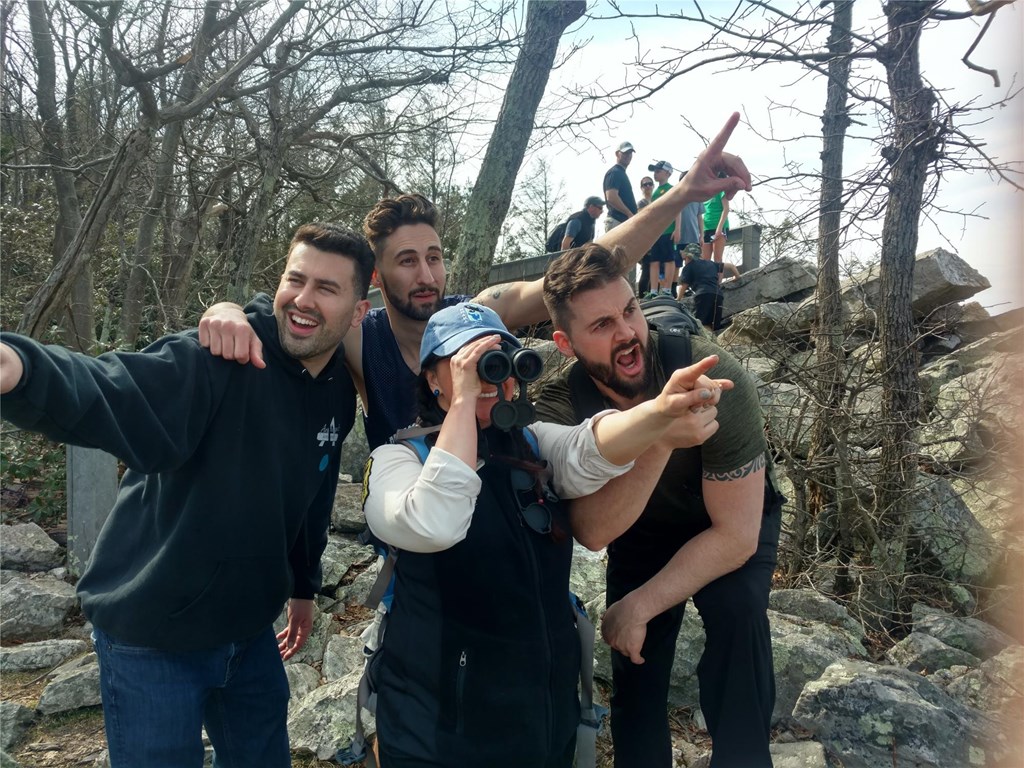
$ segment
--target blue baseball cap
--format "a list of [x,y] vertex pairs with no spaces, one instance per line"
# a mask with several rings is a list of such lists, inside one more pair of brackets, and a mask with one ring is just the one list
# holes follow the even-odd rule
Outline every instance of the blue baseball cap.
[[432,357],[441,358],[448,357],[454,354],[468,342],[486,335],[497,334],[517,347],[521,347],[521,343],[505,326],[496,312],[489,308],[473,302],[466,302],[439,310],[430,317],[421,341],[420,356],[420,363],[423,367]]

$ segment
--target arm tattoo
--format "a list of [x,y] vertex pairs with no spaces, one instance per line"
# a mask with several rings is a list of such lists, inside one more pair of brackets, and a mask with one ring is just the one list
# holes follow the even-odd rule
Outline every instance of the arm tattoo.
[[751,461],[741,467],[725,472],[702,471],[702,475],[704,479],[712,481],[728,481],[737,480],[747,476],[765,467],[766,463],[763,453]]
[[490,294],[492,299],[497,300],[511,287],[511,284],[507,283],[493,287]]

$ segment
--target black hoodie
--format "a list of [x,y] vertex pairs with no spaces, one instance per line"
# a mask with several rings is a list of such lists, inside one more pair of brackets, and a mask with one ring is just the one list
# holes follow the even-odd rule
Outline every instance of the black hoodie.
[[339,350],[315,380],[280,347],[275,318],[251,314],[250,320],[263,344],[268,366],[262,370],[215,357],[199,345],[196,331],[167,336],[140,353],[109,353],[93,358],[6,333],[0,339],[17,350],[26,366],[21,384],[0,400],[4,420],[63,442],[104,449],[128,465],[117,498],[77,588],[85,615],[102,631],[126,643],[179,651],[209,648],[251,637],[274,622],[289,597],[312,598],[320,585],[319,560],[324,548],[339,469],[342,443],[354,421],[355,391]]

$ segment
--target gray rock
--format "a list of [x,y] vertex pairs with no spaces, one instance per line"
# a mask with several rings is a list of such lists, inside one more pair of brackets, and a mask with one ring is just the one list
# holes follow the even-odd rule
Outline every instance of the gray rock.
[[1019,354],[1022,347],[1024,331],[1018,327],[993,334],[971,344],[967,344],[950,353],[947,357],[957,361],[966,373],[988,365],[994,356],[1000,354]]
[[[354,674],[348,677],[323,685],[301,699],[291,708],[288,719],[288,730],[292,751],[301,754],[312,754],[323,761],[333,757],[337,750],[349,743],[355,732],[355,710],[359,676]],[[364,716],[364,727],[367,720]]]
[[5,607],[0,622],[0,633],[6,642],[42,640],[58,635],[63,623],[75,608],[77,601],[73,586],[45,574],[30,577],[10,579],[0,587],[0,602]]
[[0,648],[0,672],[14,672],[38,670],[54,667],[63,663],[72,657],[85,653],[88,648],[86,641],[74,639],[59,639],[31,642],[16,646]]
[[38,710],[47,715],[93,706],[97,706],[101,704],[99,667],[94,652],[80,659],[75,659],[54,672],[52,681],[44,689],[39,701]]
[[794,709],[794,718],[830,751],[837,755],[845,768],[875,768],[892,764],[932,768],[991,764],[996,758],[989,744],[995,733],[995,722],[976,711],[959,703],[932,682],[905,669],[877,666],[865,662],[844,660],[830,666],[820,679],[807,684]]
[[6,751],[17,745],[23,738],[35,720],[35,712],[30,708],[14,702],[0,701],[0,749]]
[[65,555],[63,548],[47,535],[37,524],[31,522],[0,526],[0,560],[5,568],[23,571],[46,571],[64,564]]
[[803,741],[787,743],[771,743],[769,747],[774,768],[829,768],[830,764],[825,754],[823,746],[819,743],[811,741]]
[[751,355],[746,357],[742,360],[742,364],[745,369],[754,379],[758,386],[763,384],[772,382],[776,379],[779,368],[779,364],[770,358]]
[[843,629],[862,642],[864,637],[864,630],[860,623],[852,617],[845,607],[812,589],[773,589],[769,596],[769,607],[777,612],[825,623]]
[[1018,645],[1007,649],[984,662],[975,669],[949,670],[943,675],[936,674],[931,679],[944,686],[947,692],[960,703],[980,710],[1003,721],[1004,726],[1018,728],[1024,715],[1024,700],[1019,689],[1019,683],[1024,677],[1024,648]]
[[[364,425],[359,409],[351,430],[343,442],[340,474],[349,478],[349,484],[354,479],[357,487],[361,486],[364,467],[369,454]],[[339,490],[343,484],[339,483]]]
[[919,471],[917,478],[917,484],[909,503],[908,514],[911,528],[910,546],[915,547],[928,556],[922,566],[931,562],[938,563],[937,575],[959,583],[977,585],[983,583],[991,572],[1000,553],[991,536],[977,521],[946,479]]
[[733,315],[731,324],[718,335],[722,344],[731,348],[735,345],[746,345],[759,349],[781,349],[778,345],[802,331],[794,326],[794,314],[797,304],[783,302],[773,302],[750,308]]
[[320,673],[313,667],[302,662],[294,663],[290,660],[285,663],[285,670],[289,685],[290,694],[289,709],[296,702],[300,700],[318,687],[320,683]]
[[19,768],[19,764],[5,751],[0,751],[0,768]]
[[364,644],[360,638],[341,635],[334,635],[329,639],[325,649],[321,668],[324,679],[329,682],[342,679],[354,674],[361,674],[365,661],[365,657],[363,652]]
[[973,667],[981,663],[978,658],[964,651],[947,645],[936,638],[921,632],[912,632],[887,651],[886,658],[892,665],[903,667],[914,672],[932,672],[958,665]]
[[940,610],[921,604],[915,604],[912,608],[913,631],[931,635],[949,646],[959,649],[983,660],[989,659],[1007,648],[1016,644],[1013,638],[997,629],[977,619],[954,617]]
[[778,302],[788,300],[795,294],[805,295],[806,291],[815,287],[817,279],[815,266],[810,263],[784,257],[775,260],[764,266],[741,275],[738,279],[722,282],[723,302],[723,318],[728,318],[744,310],[771,302]]
[[352,604],[363,605],[377,579],[378,568],[370,565],[359,573],[352,582],[346,585],[339,586],[336,591],[339,605],[343,606]]
[[770,610],[769,614],[776,685],[776,701],[773,713],[773,724],[789,724],[792,720],[793,709],[806,683],[818,679],[824,670],[835,662],[849,658],[864,658],[866,654],[861,643],[862,635],[855,634],[841,627],[823,622],[775,612]]
[[578,543],[574,543],[569,589],[574,593],[586,604],[598,595],[604,593],[606,585],[605,575],[606,569],[606,561],[604,551],[592,552]]
[[322,587],[325,591],[333,592],[348,573],[353,566],[364,566],[374,560],[376,556],[372,547],[361,544],[354,539],[335,535],[330,535],[324,552],[321,558],[322,578]]
[[[363,489],[361,483],[348,484],[339,482],[337,489],[332,510],[331,523],[334,529],[340,533],[358,534],[366,528],[365,518],[362,511],[362,497]],[[345,442],[343,453],[348,450],[349,441],[353,439],[351,434]],[[363,444],[365,450],[365,438]],[[361,420],[357,417],[356,422]],[[359,476],[362,471],[361,466]]]
[[811,429],[818,410],[813,401],[801,387],[795,384],[776,382],[759,387],[759,398],[765,421],[765,427],[772,443],[783,447],[797,456],[806,457],[810,446]]

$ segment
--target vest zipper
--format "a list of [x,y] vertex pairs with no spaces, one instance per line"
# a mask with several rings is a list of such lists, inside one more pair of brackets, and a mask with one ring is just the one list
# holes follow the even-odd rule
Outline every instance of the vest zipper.
[[458,663],[459,667],[457,672],[456,689],[456,704],[457,712],[456,733],[462,735],[464,728],[464,691],[467,661],[467,652],[464,648],[461,652]]

